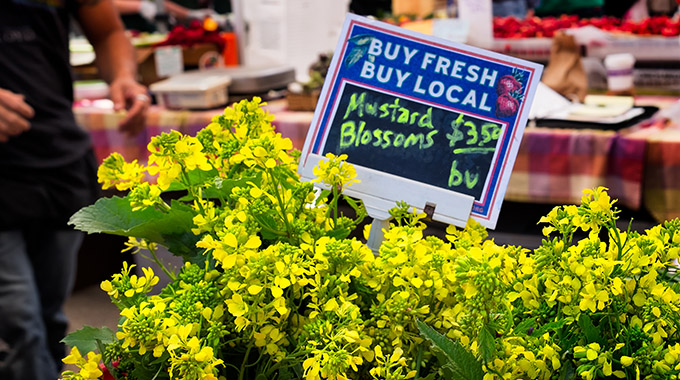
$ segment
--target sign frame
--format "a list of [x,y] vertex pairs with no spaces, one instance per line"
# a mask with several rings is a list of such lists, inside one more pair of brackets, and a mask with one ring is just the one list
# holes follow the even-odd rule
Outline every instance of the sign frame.
[[[388,210],[394,207],[397,201],[403,201],[421,211],[430,210],[431,219],[463,227],[471,216],[487,228],[494,229],[531,106],[543,69],[542,65],[408,30],[383,22],[348,13],[303,147],[298,172],[304,180],[313,178],[312,170],[328,151],[335,154],[349,154],[348,162],[352,163],[361,182],[353,185],[345,190],[346,194],[363,200],[371,217],[383,221],[390,218]],[[425,107],[431,112],[469,118],[489,124],[497,124],[499,128],[494,140],[484,147],[489,168],[475,190],[478,194],[465,193],[353,162],[351,153],[326,146],[331,132],[337,133],[337,120],[341,101],[347,104],[346,96],[352,88],[364,88],[368,94],[401,100],[403,104]],[[462,81],[462,75],[452,79],[454,71],[443,70],[438,66],[436,74],[450,73],[449,78],[439,75],[437,82],[449,85],[445,99],[452,100],[453,91],[469,91],[462,103],[454,105],[434,98],[438,92],[441,98],[444,91],[432,91],[432,80],[429,90],[419,89],[420,75],[410,93],[394,86],[390,87],[376,82],[377,77],[367,75],[372,64],[374,76],[376,65],[388,58],[379,56],[377,46],[385,46],[385,40],[393,41],[392,60],[396,62],[397,42],[403,42],[404,62],[411,71],[410,58],[414,59],[412,74],[440,65],[439,57],[468,66],[467,81],[473,78],[482,83],[466,87],[454,84]],[[502,97],[496,88],[502,73],[507,73],[513,70],[529,76],[520,87],[522,97],[513,115],[499,117],[497,109],[494,116],[488,102],[493,96]],[[410,77],[404,71],[392,78],[401,86]],[[371,37],[361,46],[363,54],[357,58],[357,39]],[[363,65],[361,76],[357,76],[357,66],[351,71],[350,64]],[[475,90],[482,88],[481,99],[477,102]],[[451,147],[462,140],[449,138]],[[452,148],[451,157],[460,153],[453,153],[464,150]],[[455,161],[451,167],[451,174],[455,169]]]

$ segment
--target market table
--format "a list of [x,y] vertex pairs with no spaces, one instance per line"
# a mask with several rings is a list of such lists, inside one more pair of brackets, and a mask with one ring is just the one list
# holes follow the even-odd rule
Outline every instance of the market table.
[[[680,216],[680,126],[661,127],[654,126],[618,131],[583,128],[526,127],[505,198],[510,201],[550,204],[579,204],[584,188],[607,187],[611,196],[619,200],[619,204],[633,210],[645,208],[659,221]],[[209,123],[212,117],[221,113],[222,109],[193,111],[183,110],[169,110],[156,107],[151,107],[146,130],[134,138],[124,136],[117,131],[117,124],[123,116],[108,109],[80,102],[74,109],[78,122],[91,133],[97,155],[100,161],[114,151],[121,153],[127,160],[145,160],[148,156],[146,146],[153,135],[173,130],[192,135]],[[313,112],[294,112],[287,109],[285,99],[268,101],[265,109],[274,115],[274,124],[278,132],[291,139],[295,148],[301,149],[313,116]],[[636,104],[665,106],[675,101],[673,97],[638,97]]]
[[[676,218],[680,218],[680,122],[676,121],[675,123],[661,123],[657,122],[643,127],[639,125],[623,131],[622,134],[629,138],[641,139],[645,141],[645,163],[642,181],[642,190],[641,203],[654,219],[659,222]],[[656,97],[648,96],[639,100],[648,104],[656,104],[662,108],[680,100],[673,97]]]
[[[119,152],[126,160],[131,161],[135,159],[143,161],[148,158],[147,144],[153,136],[174,130],[192,135],[209,124],[213,116],[223,113],[223,108],[204,110],[171,110],[152,105],[148,114],[146,130],[134,137],[128,137],[118,131],[117,126],[124,116],[122,113],[114,113],[109,100],[86,101],[77,101],[74,110],[77,122],[84,128],[89,131],[93,140],[94,148],[99,162],[113,152]],[[267,103],[265,109],[275,116],[274,124],[278,132],[292,140],[294,147],[301,148],[304,143],[307,130],[313,116],[311,112],[295,112],[287,110],[285,99],[279,99]]]
[[645,155],[645,139],[623,136],[617,132],[592,129],[568,129],[532,127],[525,130],[505,196],[506,200],[537,203],[564,204],[579,204],[583,194],[582,189],[604,186],[608,188],[610,196],[619,200],[621,204],[636,211],[640,206]]

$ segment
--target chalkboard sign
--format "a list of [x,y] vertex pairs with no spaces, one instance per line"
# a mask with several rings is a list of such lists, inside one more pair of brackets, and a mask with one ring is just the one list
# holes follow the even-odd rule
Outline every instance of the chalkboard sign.
[[351,194],[364,200],[375,218],[386,217],[386,212],[397,201],[405,201],[422,210],[429,203],[435,207],[434,219],[463,226],[470,215],[488,228],[494,228],[533,97],[542,69],[540,65],[413,32],[388,24],[354,15],[348,15],[326,79],[304,147],[299,170],[303,177],[311,177],[311,169],[326,153],[345,154],[357,170],[361,183],[351,187]]

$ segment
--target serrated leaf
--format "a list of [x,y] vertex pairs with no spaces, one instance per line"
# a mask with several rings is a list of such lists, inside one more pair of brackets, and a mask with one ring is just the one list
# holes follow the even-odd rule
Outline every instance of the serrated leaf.
[[533,318],[525,319],[514,327],[514,329],[515,333],[519,334],[523,334],[532,335],[528,333],[531,328],[536,328],[536,319],[535,317]]
[[480,354],[484,362],[490,362],[495,355],[496,349],[494,335],[489,326],[486,325],[482,327],[479,333],[478,339],[479,349]]
[[541,326],[536,332],[531,335],[540,336],[547,332],[552,331],[557,331],[563,327],[566,323],[567,321],[563,319],[553,322],[551,322]]
[[152,219],[158,219],[162,217],[162,213],[155,209],[150,208],[133,212],[128,200],[117,196],[109,198],[102,198],[98,200],[94,204],[81,209],[70,218],[69,224],[74,225],[75,228],[88,233],[105,233],[122,232],[130,230],[135,227],[143,224]]
[[80,329],[69,334],[60,341],[71,347],[77,347],[81,354],[84,355],[89,352],[97,350],[97,342],[104,344],[109,344],[115,342],[115,336],[113,331],[107,327],[96,328],[89,326],[85,326]]
[[118,197],[99,199],[95,204],[82,209],[72,216],[69,222],[78,229],[90,233],[105,233],[146,238],[152,241],[160,242],[164,234],[171,234],[184,231],[193,225],[193,213],[189,207],[178,203],[173,204],[171,210],[166,213],[153,208],[149,208],[142,210],[133,211],[127,199]]
[[165,246],[174,254],[185,256],[197,255],[194,245],[198,238],[192,232],[194,212],[190,207],[179,202],[171,201],[171,209],[166,213],[153,208],[133,211],[127,198],[116,197],[109,198],[101,198],[93,205],[83,208],[73,215],[69,221],[77,229],[90,233],[102,233],[146,239]]
[[591,318],[586,314],[582,313],[578,320],[578,324],[582,331],[587,343],[591,343],[596,342],[604,345],[606,343],[601,334],[599,329],[594,325]]
[[177,256],[181,256],[191,263],[202,263],[205,259],[202,254],[202,250],[200,250],[196,247],[196,243],[200,240],[200,236],[195,235],[192,233],[185,232],[176,234],[164,235],[163,237],[164,241],[164,245],[168,250],[168,251]]
[[482,363],[476,359],[474,355],[457,342],[452,340],[441,334],[420,320],[416,320],[421,335],[430,343],[433,349],[433,353],[437,356],[441,367],[446,376],[445,379],[456,380],[482,380],[484,376],[482,368]]

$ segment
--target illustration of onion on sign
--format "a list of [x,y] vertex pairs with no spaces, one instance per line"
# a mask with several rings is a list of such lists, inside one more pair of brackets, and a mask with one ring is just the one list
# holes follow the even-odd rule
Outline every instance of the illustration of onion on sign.
[[303,149],[299,171],[303,178],[312,178],[312,169],[326,153],[345,154],[356,169],[361,182],[348,188],[348,195],[364,200],[370,216],[383,221],[389,218],[388,210],[398,201],[404,201],[421,210],[431,210],[433,219],[461,226],[472,216],[488,228],[494,228],[542,69],[541,65],[407,30],[385,23],[350,14],[345,21]]

